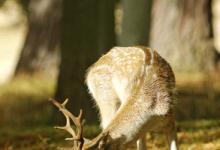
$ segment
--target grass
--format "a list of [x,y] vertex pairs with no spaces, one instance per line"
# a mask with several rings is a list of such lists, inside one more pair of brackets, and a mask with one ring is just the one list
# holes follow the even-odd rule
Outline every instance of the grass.
[[[53,126],[38,126],[34,127],[9,127],[1,128],[0,131],[0,149],[3,150],[7,150],[11,149],[16,150],[53,150],[58,147],[64,147],[71,146],[71,143],[64,140],[65,138],[70,136],[67,133],[54,129]],[[84,132],[85,132],[87,137],[94,137],[99,131],[100,130],[96,127],[98,126],[85,126],[84,128]]]
[[0,124],[7,124],[5,125],[12,124],[17,126],[20,125],[29,125],[27,126],[38,124],[48,124],[48,118],[52,117],[51,116],[52,108],[48,103],[47,99],[53,95],[55,84],[45,79],[41,79],[29,78],[25,77],[27,78],[17,79],[16,79],[11,82],[4,85],[0,86],[0,113],[1,115]]
[[176,75],[177,81],[177,92],[178,98],[176,108],[177,116],[178,120],[189,119],[207,119],[212,118],[219,119],[220,117],[220,112],[219,114],[220,106],[220,78],[219,73],[214,73],[212,74],[203,75],[199,74],[178,74]]
[[[220,121],[218,120],[192,120],[190,121],[179,121],[178,124],[178,138],[181,150],[216,150],[220,149]],[[148,137],[149,144],[148,145],[149,148],[155,150],[161,150],[168,149],[165,137],[162,135],[157,135],[159,136]]]
[[[64,138],[69,136],[65,132],[59,131],[53,128],[53,125],[51,124],[52,112],[55,108],[46,100],[50,97],[52,97],[55,89],[55,85],[53,81],[52,82],[46,79],[32,78],[21,78],[13,80],[9,83],[0,86],[0,150],[52,150],[59,146],[61,147],[71,145],[71,143],[64,141]],[[220,115],[219,111],[220,105],[219,101],[220,99],[220,81],[219,77],[214,75],[208,76],[193,75],[189,77],[189,75],[177,75],[178,99],[177,103],[178,133],[178,137],[180,145],[180,149],[187,150],[220,150]],[[158,133],[155,133],[147,135],[147,144],[149,149],[158,150],[164,150],[168,149],[164,135]],[[92,138],[100,132],[98,125],[86,125],[84,132],[85,136]]]
[[[65,137],[69,137],[65,132],[59,131],[55,129],[51,126],[40,126],[36,127],[5,127],[0,129],[0,150],[7,150],[11,149],[16,150],[51,150],[57,147],[62,147],[70,146],[72,143],[64,141]],[[187,150],[220,150],[220,120],[193,120],[191,121],[182,121],[178,122],[178,126],[179,130],[178,133],[178,137],[180,145],[180,149]],[[147,144],[149,149],[158,150],[164,150],[168,149],[166,141],[164,135],[157,133],[153,133],[155,134],[147,135]],[[98,134],[100,130],[99,130],[97,126],[85,126],[84,136],[91,138]]]

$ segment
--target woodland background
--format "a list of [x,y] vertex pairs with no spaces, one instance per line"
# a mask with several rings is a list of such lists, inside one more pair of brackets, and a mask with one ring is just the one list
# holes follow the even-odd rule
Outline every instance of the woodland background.
[[[54,125],[63,123],[63,116],[47,101],[50,96],[62,101],[66,98],[71,99],[68,107],[74,114],[78,114],[80,108],[83,108],[86,121],[85,133],[87,137],[93,137],[100,131],[97,110],[92,101],[84,82],[86,69],[113,46],[123,46],[144,45],[157,50],[172,66],[176,75],[177,85],[177,95],[176,108],[179,140],[181,149],[198,150],[215,150],[220,149],[220,45],[220,0],[99,0],[0,0],[0,150],[41,149],[50,149],[70,143],[64,142],[65,133],[53,129]],[[161,134],[158,139],[153,133],[147,136],[149,149],[167,149],[165,138]]]

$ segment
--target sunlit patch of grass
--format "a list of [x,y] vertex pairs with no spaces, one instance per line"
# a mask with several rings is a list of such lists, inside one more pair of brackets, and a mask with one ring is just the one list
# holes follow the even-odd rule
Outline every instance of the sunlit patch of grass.
[[[29,77],[23,77],[21,78],[17,78],[11,81],[0,86],[0,95],[5,94],[10,97],[10,96],[24,96],[28,95],[39,96],[44,96],[52,93],[53,91],[54,93],[54,85],[55,85],[53,81],[42,78],[38,78],[34,77],[33,78]],[[16,97],[11,97],[14,98],[16,99]],[[2,99],[0,100],[1,102],[2,100]],[[12,94],[14,95],[9,95]]]
[[209,72],[207,73],[175,73],[176,75],[176,79],[177,87],[187,89],[192,89],[192,88],[197,91],[203,91],[204,89],[208,89],[218,91],[220,90],[220,78],[219,76],[220,72]]
[[220,112],[219,114],[220,106],[220,78],[219,73],[199,74],[178,74],[176,75],[177,83],[177,102],[176,107],[177,117],[179,120],[186,119],[196,119],[207,118],[205,119],[212,118],[220,118]]
[[[219,150],[220,148],[220,120],[193,120],[189,121],[184,121],[178,122],[178,137],[179,145],[180,149],[187,150]],[[158,150],[168,150],[168,147],[165,136],[162,134],[153,134],[153,136],[148,136],[147,140],[147,144],[149,148],[149,149]]]
[[2,124],[9,125],[7,124],[14,125],[33,125],[37,123],[44,123],[48,122],[48,118],[50,118],[50,116],[52,109],[51,105],[48,105],[48,103],[47,99],[53,95],[55,85],[53,81],[45,80],[47,79],[33,78],[29,78],[25,77],[27,78],[19,78],[0,86],[0,115],[1,113],[0,125],[4,125]]
[[213,120],[209,121],[205,120],[201,120],[201,121],[190,121],[183,122],[180,124],[180,128],[182,128],[178,135],[180,143],[181,143],[180,148],[185,149],[190,149],[195,150],[199,149],[204,150],[215,150],[220,149],[220,121],[215,121]]

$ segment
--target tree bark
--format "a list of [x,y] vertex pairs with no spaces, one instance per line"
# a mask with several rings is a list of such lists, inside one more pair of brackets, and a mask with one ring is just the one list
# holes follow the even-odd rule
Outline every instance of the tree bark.
[[[110,48],[114,45],[114,29],[112,24],[114,24],[113,8],[114,1],[105,1],[106,5],[103,1],[95,0],[64,0],[63,3],[62,35],[61,44],[61,59],[60,70],[58,80],[58,84],[56,92],[56,97],[61,100],[65,98],[70,98],[70,105],[71,109],[74,114],[78,114],[80,108],[83,108],[84,114],[84,118],[90,122],[94,120],[96,113],[95,109],[89,97],[87,88],[84,83],[86,71],[88,67],[98,59],[102,50]],[[100,9],[100,5],[104,5],[109,9]],[[104,18],[107,16],[99,13],[107,13],[108,18]],[[108,5],[106,4],[111,3]]]
[[24,45],[19,58],[17,66],[15,72],[15,76],[19,74],[26,74],[43,73],[48,74],[49,72],[54,73],[57,69],[59,57],[58,56],[58,52],[60,36],[60,29],[61,7],[61,0],[30,0],[28,7],[28,31]]
[[114,0],[100,0],[98,5],[99,5],[98,11],[99,9],[98,16],[98,23],[98,50],[100,51],[100,55],[102,55],[104,51],[105,52],[109,50],[109,49],[116,45],[115,30],[115,18],[114,14],[115,8],[115,4]]
[[151,16],[151,12],[152,0],[122,0],[121,4],[122,6],[123,14],[122,16],[121,33],[119,36],[119,45],[124,46],[144,45],[148,45],[149,40],[150,24]]
[[211,6],[212,0],[165,0],[161,1],[159,0],[155,0],[153,6],[153,16],[151,32],[151,39],[150,44],[152,48],[157,49],[162,56],[169,62],[176,71],[189,71],[194,72],[211,70],[215,68],[215,63],[216,52],[213,45],[212,15],[211,10]]

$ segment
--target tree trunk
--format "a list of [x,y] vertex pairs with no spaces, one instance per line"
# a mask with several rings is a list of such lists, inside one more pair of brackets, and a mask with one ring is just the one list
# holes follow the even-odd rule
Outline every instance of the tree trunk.
[[47,74],[56,72],[58,61],[58,51],[60,36],[60,29],[61,7],[61,0],[30,0],[28,7],[28,27],[29,27],[25,42],[22,50],[20,56],[15,72],[15,75],[22,74],[29,74],[38,73],[38,72]]
[[[84,117],[89,122],[93,121],[96,114],[95,108],[94,108],[89,96],[87,88],[84,83],[86,71],[87,68],[98,59],[102,50],[112,47],[114,43],[114,29],[112,23],[114,25],[113,8],[114,1],[104,1],[106,2],[105,6],[108,6],[108,9],[100,10],[100,1],[104,5],[102,1],[96,0],[63,0],[63,13],[62,28],[61,51],[61,62],[59,76],[58,81],[58,85],[56,93],[56,97],[61,100],[68,98],[70,99],[70,105],[71,109],[74,114],[78,114],[80,108],[83,108],[84,113]],[[107,17],[103,14],[99,14],[101,13],[107,13],[109,18],[104,18]],[[111,2],[111,4],[107,5],[106,4]]]
[[114,0],[100,0],[99,3],[99,9],[98,16],[99,20],[98,21],[98,50],[100,51],[100,55],[104,54],[102,53],[106,51],[107,51],[111,48],[116,45],[115,32],[115,16],[114,18],[115,5]]
[[189,71],[193,72],[209,70],[214,69],[215,65],[215,59],[216,53],[213,44],[212,16],[211,10],[211,6],[212,0],[169,0],[171,1],[163,0],[155,0],[153,6],[153,16],[151,34],[151,39],[150,44],[152,48],[157,49],[162,56],[171,64],[176,71]]
[[148,45],[149,39],[150,24],[151,16],[151,12],[152,0],[122,0],[122,4],[121,2],[123,13],[122,18],[121,33],[119,36],[119,45],[124,46],[143,45]]

